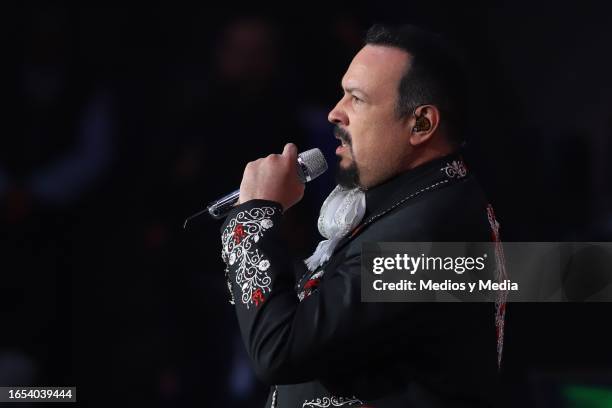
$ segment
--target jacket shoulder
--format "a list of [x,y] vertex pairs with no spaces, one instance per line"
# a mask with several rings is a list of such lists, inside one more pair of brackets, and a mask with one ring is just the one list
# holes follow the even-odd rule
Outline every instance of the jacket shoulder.
[[375,241],[420,241],[424,242],[445,241],[470,241],[475,242],[491,240],[491,231],[488,220],[487,213],[488,200],[476,180],[471,176],[464,180],[424,194],[399,206],[381,217],[370,225],[360,236],[360,240]]

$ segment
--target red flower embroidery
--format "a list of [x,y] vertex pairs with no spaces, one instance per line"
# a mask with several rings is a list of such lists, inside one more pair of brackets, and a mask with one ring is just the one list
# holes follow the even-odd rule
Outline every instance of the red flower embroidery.
[[311,289],[316,287],[319,285],[320,281],[319,279],[310,279],[312,280],[308,280],[304,286],[304,289]]
[[256,307],[258,307],[261,301],[262,304],[265,300],[261,288],[258,288],[252,295],[252,299],[255,303]]
[[237,244],[244,238],[246,234],[241,224],[237,224],[235,228],[234,227],[233,236],[234,242]]

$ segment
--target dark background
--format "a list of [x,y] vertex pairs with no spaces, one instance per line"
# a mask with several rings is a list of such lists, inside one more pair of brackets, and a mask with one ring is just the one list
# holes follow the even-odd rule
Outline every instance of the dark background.
[[[0,196],[1,272],[0,385],[76,385],[81,406],[261,407],[268,390],[254,378],[238,335],[232,307],[227,304],[217,222],[203,223],[184,233],[181,221],[209,201],[238,187],[245,162],[281,150],[285,142],[294,141],[301,150],[320,146],[333,164],[336,141],[325,118],[340,96],[340,78],[360,46],[364,31],[374,22],[412,23],[446,34],[466,55],[472,84],[471,131],[465,154],[495,206],[503,238],[508,241],[609,240],[612,236],[612,76],[612,19],[609,8],[583,1],[541,3],[519,0],[490,2],[422,1],[356,3],[323,7],[296,2],[289,11],[230,5],[223,11],[208,5],[177,6],[170,3],[113,7],[106,5],[75,6],[68,3],[25,2],[0,14],[5,39],[2,92],[7,107],[0,138]],[[506,406],[610,406],[612,398],[611,304],[511,304],[508,310],[503,375]],[[306,198],[289,212],[286,233],[296,255],[307,256],[318,239],[314,223],[320,204],[334,184],[330,172],[307,186]]]

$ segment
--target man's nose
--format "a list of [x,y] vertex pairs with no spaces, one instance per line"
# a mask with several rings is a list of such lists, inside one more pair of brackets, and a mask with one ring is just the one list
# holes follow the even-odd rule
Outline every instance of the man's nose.
[[341,124],[345,126],[349,125],[348,124],[348,117],[340,107],[340,105],[341,101],[339,101],[333,109],[329,112],[328,117],[328,121],[335,124]]

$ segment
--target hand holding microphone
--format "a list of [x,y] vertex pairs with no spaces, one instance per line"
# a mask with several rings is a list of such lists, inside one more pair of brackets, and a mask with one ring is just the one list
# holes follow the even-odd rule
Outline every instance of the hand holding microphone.
[[193,219],[205,213],[216,219],[220,219],[226,216],[233,206],[237,203],[243,203],[252,199],[264,199],[279,202],[285,211],[302,199],[304,191],[304,183],[311,181],[326,171],[328,167],[322,152],[316,148],[297,154],[297,147],[289,142],[285,147],[282,154],[272,154],[264,158],[248,163],[245,169],[240,189],[226,195],[211,203],[203,210],[191,216],[185,220],[184,227]]
[[287,143],[284,148],[282,154],[271,154],[265,158],[261,158],[246,165],[240,188],[239,204],[254,199],[260,199],[274,201],[280,203],[285,211],[294,205],[302,199],[304,192],[305,186],[300,180],[298,174],[298,169],[295,164],[297,161],[297,147],[292,143]]

